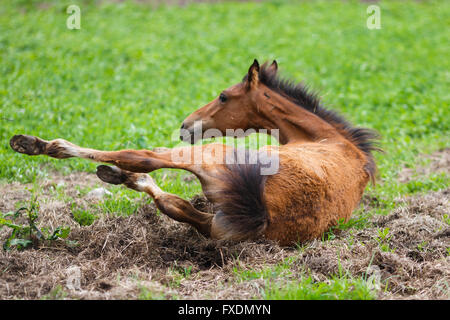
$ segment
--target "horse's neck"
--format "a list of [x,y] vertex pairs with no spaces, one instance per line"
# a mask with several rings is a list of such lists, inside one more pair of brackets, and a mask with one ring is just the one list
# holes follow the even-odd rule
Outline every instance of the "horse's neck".
[[[264,129],[268,129],[272,135],[278,135],[279,142],[282,144],[308,142],[316,142],[328,140],[330,141],[343,138],[334,127],[316,115],[299,106],[277,93],[272,92],[264,94],[258,103],[260,107],[260,113],[264,119],[261,125]],[[277,128],[279,132],[272,131]]]

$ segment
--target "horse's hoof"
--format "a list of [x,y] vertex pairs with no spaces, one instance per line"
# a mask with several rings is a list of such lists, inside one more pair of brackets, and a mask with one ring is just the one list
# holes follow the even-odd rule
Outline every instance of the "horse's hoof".
[[125,183],[127,180],[127,176],[119,168],[111,166],[104,165],[100,165],[97,167],[97,171],[96,173],[99,178],[103,181],[110,184],[114,184],[116,185]]
[[11,148],[17,152],[22,153],[29,155],[39,155],[44,153],[47,143],[47,142],[37,137],[26,135],[16,135],[11,138],[10,143]]

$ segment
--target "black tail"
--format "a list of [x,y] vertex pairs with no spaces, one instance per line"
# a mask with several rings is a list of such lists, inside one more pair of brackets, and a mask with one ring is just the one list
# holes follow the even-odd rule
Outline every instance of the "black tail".
[[[216,210],[215,222],[219,224],[222,230],[227,230],[225,238],[239,239],[252,238],[257,236],[263,232],[267,226],[268,222],[268,215],[264,201],[264,187],[267,176],[261,174],[261,169],[262,165],[257,156],[257,151],[253,150],[245,150],[245,161],[236,161],[238,148],[234,150],[234,162],[227,165],[227,169],[221,178],[225,185],[223,189],[215,192],[214,197],[217,200],[215,204]],[[251,156],[256,156],[256,161],[250,162]]]

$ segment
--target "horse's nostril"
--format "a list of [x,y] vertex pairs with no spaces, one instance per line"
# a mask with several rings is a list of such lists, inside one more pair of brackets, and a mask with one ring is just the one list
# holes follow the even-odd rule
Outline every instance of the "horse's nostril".
[[183,121],[181,128],[182,129],[186,128],[185,127],[185,125]]

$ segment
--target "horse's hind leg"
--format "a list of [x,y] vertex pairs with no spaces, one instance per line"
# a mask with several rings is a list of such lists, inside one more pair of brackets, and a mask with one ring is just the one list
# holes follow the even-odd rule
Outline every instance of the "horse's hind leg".
[[116,167],[102,165],[97,167],[97,175],[102,181],[113,184],[123,184],[132,189],[147,193],[154,199],[155,203],[160,211],[176,221],[187,223],[195,227],[199,232],[208,237],[211,236],[211,226],[214,215],[197,210],[187,201],[175,195],[163,191],[157,186],[155,182],[148,174],[142,173],[135,173],[123,170]]

